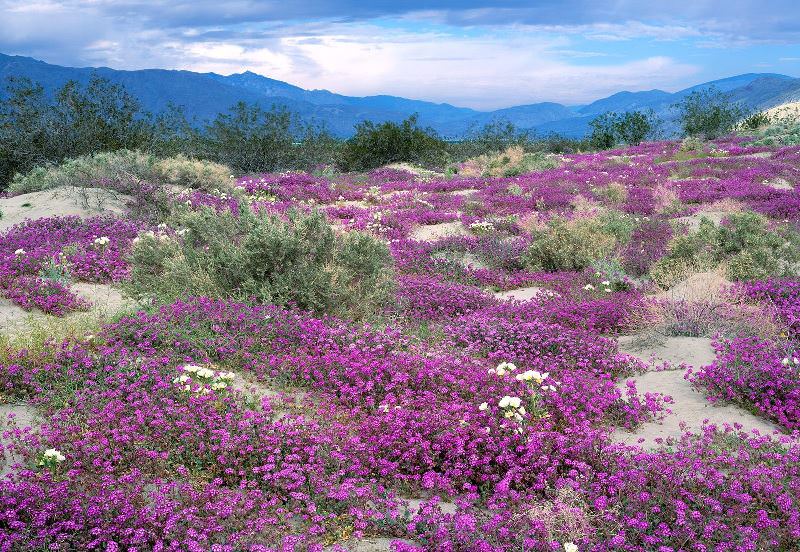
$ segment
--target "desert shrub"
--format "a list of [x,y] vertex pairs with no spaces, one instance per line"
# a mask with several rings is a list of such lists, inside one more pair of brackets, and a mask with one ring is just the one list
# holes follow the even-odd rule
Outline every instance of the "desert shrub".
[[613,182],[608,185],[594,190],[595,195],[612,204],[621,204],[628,198],[627,188],[623,185],[617,182]]
[[132,272],[129,287],[134,296],[169,302],[185,295],[207,296],[281,305],[292,304],[319,312],[363,317],[377,310],[391,295],[393,276],[391,257],[385,245],[365,235],[353,232],[338,237],[321,213],[304,214],[289,212],[285,220],[273,215],[252,213],[244,208],[239,214],[204,208],[197,211],[179,211],[169,223],[179,231],[141,236],[131,252]]
[[767,126],[772,122],[770,116],[764,112],[755,112],[746,117],[739,123],[738,128],[745,131],[755,131]]
[[707,89],[693,91],[685,97],[675,106],[678,110],[683,133],[686,136],[701,137],[707,139],[714,139],[730,132],[744,114],[739,106],[731,103],[727,95],[712,87]]
[[297,168],[308,170],[320,164],[333,162],[338,153],[339,143],[323,128],[303,122],[298,115],[276,105],[267,111],[256,105],[239,102],[224,113],[219,113],[214,120],[207,123],[201,132],[195,138],[197,152],[199,156],[231,167],[241,172],[267,172]]
[[483,176],[501,177],[512,177],[527,173],[554,168],[560,166],[560,161],[554,157],[540,152],[526,153],[521,146],[514,146],[497,155],[488,157],[487,166],[483,172]]
[[0,183],[10,181],[15,173],[26,173],[36,166],[61,162],[64,158],[76,157],[99,151],[141,148],[148,144],[153,130],[140,108],[139,102],[121,86],[94,75],[85,85],[72,80],[67,82],[49,98],[43,86],[24,78],[9,78],[6,94],[0,95]]
[[702,218],[698,232],[676,237],[669,245],[667,253],[663,258],[656,262],[651,270],[651,278],[661,286],[667,285],[672,276],[682,271],[703,271],[723,263],[727,266],[728,277],[733,280],[755,280],[773,276],[788,276],[796,273],[796,264],[800,259],[798,248],[800,237],[797,232],[788,227],[769,228],[766,218],[754,212],[731,213],[723,224],[716,226],[710,220]]
[[604,229],[599,220],[580,218],[567,221],[560,218],[555,218],[549,222],[546,230],[532,232],[533,241],[524,255],[524,263],[531,270],[559,271],[564,270],[582,270],[595,261],[608,257],[613,253],[616,243],[614,235]]
[[590,144],[599,149],[609,149],[618,144],[637,145],[649,138],[655,138],[660,124],[652,109],[647,111],[632,111],[623,113],[607,112],[600,115],[591,120],[589,124],[591,129],[589,140]]
[[722,336],[731,337],[756,335],[767,338],[773,338],[779,334],[779,328],[774,316],[769,310],[760,307],[747,304],[741,294],[725,293],[709,294],[706,298],[696,300],[663,298],[650,299],[642,303],[641,308],[631,311],[626,322],[628,331],[659,337],[682,336],[695,337],[707,337]]
[[87,187],[99,183],[140,181],[211,190],[230,186],[230,168],[212,162],[193,159],[180,155],[171,158],[161,159],[151,154],[127,150],[112,151],[87,155],[67,160],[60,165],[36,167],[25,175],[16,174],[9,187],[9,193],[20,194],[50,189],[61,186]]
[[750,145],[761,146],[788,146],[800,144],[800,123],[796,122],[782,122],[772,125],[756,136]]
[[446,144],[432,129],[420,127],[416,114],[399,123],[389,121],[379,124],[369,121],[360,122],[355,128],[355,134],[344,145],[339,162],[342,169],[351,171],[366,170],[397,162],[410,162],[428,166],[444,166],[447,156]]
[[629,214],[616,210],[611,209],[601,212],[597,217],[597,224],[601,232],[614,236],[618,244],[627,244],[631,238],[633,232],[637,224],[635,218]]

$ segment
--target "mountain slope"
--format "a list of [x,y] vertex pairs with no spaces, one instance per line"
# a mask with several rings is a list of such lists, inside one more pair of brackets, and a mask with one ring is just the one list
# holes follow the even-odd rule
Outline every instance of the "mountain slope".
[[623,91],[582,106],[569,107],[558,103],[548,102],[517,106],[486,112],[450,105],[386,95],[351,97],[324,90],[307,90],[288,83],[249,72],[225,76],[212,73],[155,69],[129,71],[106,68],[73,68],[49,64],[32,58],[0,54],[0,81],[10,76],[23,76],[38,82],[51,94],[70,79],[86,83],[94,73],[122,85],[139,100],[145,110],[156,113],[163,111],[171,103],[182,106],[196,124],[211,119],[240,101],[258,104],[265,108],[280,106],[297,113],[302,119],[325,125],[330,131],[340,136],[350,136],[354,125],[361,121],[398,121],[417,112],[421,124],[433,128],[446,138],[459,138],[470,130],[494,121],[508,121],[522,129],[531,129],[541,133],[556,132],[575,137],[586,135],[589,120],[604,112],[650,109],[667,121],[666,129],[675,128],[674,104],[693,91],[715,86],[749,109],[763,109],[800,98],[800,80],[785,75],[749,73],[700,84],[674,93],[657,90],[634,92]]

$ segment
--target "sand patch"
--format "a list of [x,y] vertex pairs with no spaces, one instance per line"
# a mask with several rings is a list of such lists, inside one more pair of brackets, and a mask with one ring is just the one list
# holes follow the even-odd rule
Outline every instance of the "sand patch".
[[701,221],[704,218],[708,219],[718,226],[725,218],[731,214],[730,212],[726,211],[708,210],[710,211],[702,211],[691,215],[678,217],[671,220],[684,224],[688,227],[690,231],[695,231],[699,229]]
[[[354,552],[389,552],[392,550],[391,543],[396,541],[401,542],[407,545],[417,545],[414,542],[406,539],[387,537],[366,537],[359,539],[352,539],[347,541],[336,543],[340,546],[347,550]],[[324,551],[330,551],[334,549],[333,545],[323,548]]]
[[[674,403],[667,406],[671,411],[660,421],[646,423],[631,432],[621,429],[615,431],[612,436],[615,441],[633,445],[638,444],[646,448],[654,448],[658,446],[657,440],[671,438],[678,439],[686,432],[700,433],[705,420],[721,429],[727,424],[740,424],[744,431],[758,430],[762,435],[781,430],[778,426],[733,405],[715,405],[706,400],[703,394],[695,390],[685,377],[686,371],[682,369],[676,370],[652,371],[618,382],[617,386],[622,390],[626,389],[625,382],[632,378],[636,383],[637,390],[642,396],[646,393],[660,393],[670,396]],[[673,365],[684,363],[694,367],[709,365],[716,358],[708,338],[672,337],[655,344],[638,343],[636,336],[624,336],[619,338],[620,350],[647,362],[654,359],[657,364],[666,361]]]
[[535,287],[531,286],[531,287],[520,288],[506,291],[494,292],[494,297],[503,301],[509,301],[513,300],[520,301],[526,301],[534,298],[540,295],[544,291],[543,288]]
[[764,181],[764,184],[778,190],[788,190],[790,191],[794,189],[794,186],[787,180],[779,177],[770,180]]
[[769,109],[763,112],[773,120],[782,120],[784,119],[793,120],[800,117],[800,101],[790,102],[779,105]]
[[30,314],[19,306],[4,298],[0,298],[0,334],[16,331],[24,326],[26,321]]
[[620,352],[636,357],[647,363],[654,362],[661,365],[665,361],[675,366],[684,363],[691,366],[703,366],[711,364],[715,358],[715,354],[711,344],[711,340],[707,338],[685,337],[669,337],[658,340],[651,340],[643,339],[639,336],[621,336],[617,339],[619,346]]
[[0,232],[24,221],[55,216],[78,216],[82,218],[101,215],[114,214],[120,215],[128,212],[127,206],[133,201],[132,197],[106,189],[98,188],[84,188],[63,186],[44,191],[36,192],[0,199],[0,209],[3,215],[0,221]]
[[70,288],[72,292],[90,302],[92,310],[108,314],[112,314],[124,310],[134,308],[138,305],[133,299],[124,295],[117,289],[108,284],[94,283],[85,283],[81,282],[72,284]]
[[37,413],[34,408],[23,403],[14,403],[12,404],[0,404],[0,443],[3,447],[2,465],[0,465],[0,478],[11,472],[14,464],[20,463],[22,459],[18,454],[14,454],[5,448],[12,440],[4,437],[4,433],[14,427],[23,431],[26,427],[35,428],[40,421]]
[[469,234],[467,230],[460,221],[453,221],[444,223],[429,225],[419,226],[413,229],[409,237],[414,240],[429,242],[448,237],[461,236],[465,236]]
[[462,196],[469,196],[474,194],[480,191],[480,190],[472,188],[468,188],[470,189],[457,190],[450,192],[451,195]]

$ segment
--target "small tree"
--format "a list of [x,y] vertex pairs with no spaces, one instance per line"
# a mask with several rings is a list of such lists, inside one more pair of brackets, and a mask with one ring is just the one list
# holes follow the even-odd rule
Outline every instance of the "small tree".
[[395,162],[411,162],[425,164],[443,164],[446,158],[446,144],[432,129],[419,127],[416,113],[400,123],[388,122],[377,124],[371,121],[365,121],[358,124],[355,129],[355,135],[345,143],[339,163],[344,170],[367,170]]
[[679,117],[684,135],[712,139],[719,137],[732,131],[734,127],[744,114],[742,108],[730,102],[730,97],[713,87],[705,89],[693,91],[675,106],[679,111]]
[[286,166],[292,152],[296,122],[291,113],[284,109],[274,108],[267,112],[259,106],[239,102],[226,113],[219,114],[213,122],[207,124],[204,133],[198,137],[199,144],[198,148],[202,157],[224,164],[238,170],[247,172],[280,170]]
[[609,149],[615,146],[617,142],[616,128],[618,115],[613,112],[606,112],[596,117],[590,121],[591,133],[589,139],[591,145],[598,149]]
[[618,116],[614,126],[615,135],[620,142],[629,145],[637,145],[648,139],[653,139],[658,133],[660,122],[651,109],[646,111],[632,111],[624,113]]
[[622,113],[608,112],[602,114],[594,119],[589,123],[592,130],[589,139],[591,146],[600,149],[610,149],[618,144],[637,145],[649,138],[655,137],[658,132],[660,122],[651,109],[646,111],[631,111]]

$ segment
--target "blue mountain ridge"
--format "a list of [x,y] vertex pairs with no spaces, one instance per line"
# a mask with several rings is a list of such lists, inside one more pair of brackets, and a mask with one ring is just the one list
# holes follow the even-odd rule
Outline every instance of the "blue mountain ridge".
[[699,84],[674,93],[658,90],[634,92],[623,91],[581,106],[566,106],[552,101],[485,111],[388,95],[357,97],[341,95],[327,90],[309,90],[248,71],[230,75],[165,69],[119,70],[103,67],[68,67],[50,64],[29,57],[0,54],[0,82],[11,76],[27,77],[42,84],[50,95],[70,79],[85,83],[95,74],[122,85],[139,100],[146,111],[160,113],[171,103],[183,107],[187,115],[197,123],[211,119],[240,101],[258,104],[265,108],[284,107],[299,115],[303,120],[322,124],[334,134],[344,137],[351,135],[354,125],[361,121],[399,121],[414,113],[418,114],[421,125],[432,127],[445,138],[458,139],[472,129],[493,121],[509,121],[519,128],[532,130],[540,134],[554,132],[572,137],[585,136],[592,118],[606,111],[624,112],[633,110],[650,109],[665,120],[667,132],[675,128],[674,104],[691,92],[714,86],[748,109],[762,109],[800,98],[800,79],[775,73],[748,73]]

